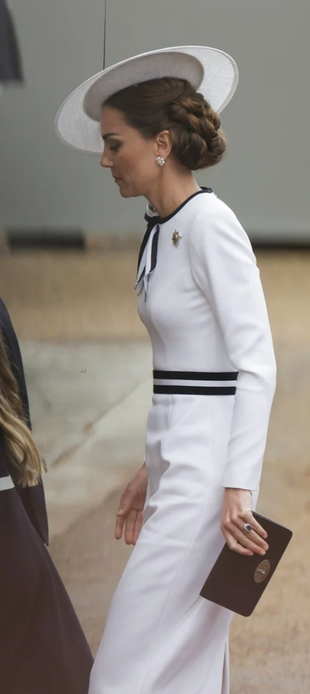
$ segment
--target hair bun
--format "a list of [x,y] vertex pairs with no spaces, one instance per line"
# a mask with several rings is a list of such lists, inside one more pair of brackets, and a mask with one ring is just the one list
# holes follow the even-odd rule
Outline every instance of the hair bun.
[[226,150],[226,140],[220,129],[221,123],[220,117],[205,100],[202,94],[198,93],[189,85],[190,93],[186,93],[178,100],[171,102],[168,106],[168,114],[173,126],[170,131],[173,142],[173,150],[181,163],[193,170],[209,167],[218,163],[222,158]]
[[143,137],[148,138],[154,137],[163,130],[169,130],[173,145],[172,152],[181,164],[191,170],[203,169],[217,164],[222,158],[226,149],[226,140],[220,128],[221,121],[219,116],[187,80],[167,77],[147,81],[125,89],[115,94],[106,101],[105,105],[117,109],[124,114],[129,125],[139,131]]

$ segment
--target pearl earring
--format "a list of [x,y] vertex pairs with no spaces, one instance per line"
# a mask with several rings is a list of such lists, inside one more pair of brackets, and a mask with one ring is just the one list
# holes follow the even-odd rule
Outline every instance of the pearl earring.
[[163,157],[159,156],[157,158],[156,156],[156,161],[158,165],[162,167],[163,166],[164,166],[166,162],[165,161]]

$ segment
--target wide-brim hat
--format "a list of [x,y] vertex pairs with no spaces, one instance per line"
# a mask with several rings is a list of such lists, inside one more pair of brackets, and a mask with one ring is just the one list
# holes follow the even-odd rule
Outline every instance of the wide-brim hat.
[[165,77],[174,77],[188,80],[205,98],[214,110],[220,113],[232,98],[238,84],[238,69],[234,60],[223,51],[213,48],[201,46],[182,46],[156,50],[138,55],[107,68],[88,79],[70,94],[59,109],[55,121],[56,132],[61,141],[75,149],[88,153],[101,154],[103,149],[100,127],[102,105],[112,95],[125,88],[148,80]]

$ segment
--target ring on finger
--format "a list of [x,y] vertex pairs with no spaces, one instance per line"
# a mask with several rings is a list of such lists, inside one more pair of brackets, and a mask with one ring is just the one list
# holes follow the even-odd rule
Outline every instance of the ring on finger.
[[249,523],[245,523],[243,527],[244,531],[247,533],[251,533],[251,532],[253,529],[251,524]]

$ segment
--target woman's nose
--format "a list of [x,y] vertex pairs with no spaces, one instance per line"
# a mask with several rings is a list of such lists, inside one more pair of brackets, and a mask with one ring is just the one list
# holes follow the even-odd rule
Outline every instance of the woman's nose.
[[106,151],[104,149],[100,162],[101,167],[106,168],[111,168],[113,164],[111,157],[109,157],[108,153],[104,152]]

